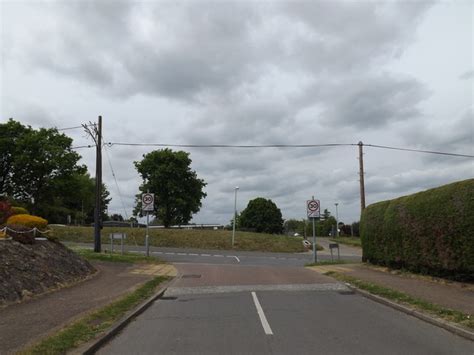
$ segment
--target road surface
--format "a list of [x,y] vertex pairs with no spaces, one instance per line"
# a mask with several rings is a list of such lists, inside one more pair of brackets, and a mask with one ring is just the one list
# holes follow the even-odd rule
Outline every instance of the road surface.
[[434,326],[353,293],[344,285],[331,278],[277,258],[278,266],[270,263],[257,265],[245,264],[224,256],[213,258],[221,260],[222,264],[181,262],[175,264],[180,274],[162,298],[157,301],[110,342],[100,350],[98,354],[431,354],[474,354],[474,343]]

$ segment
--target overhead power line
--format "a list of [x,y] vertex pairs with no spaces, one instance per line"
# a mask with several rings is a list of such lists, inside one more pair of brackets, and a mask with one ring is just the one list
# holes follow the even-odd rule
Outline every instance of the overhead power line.
[[[110,147],[115,145],[120,146],[157,147],[169,147],[192,148],[239,148],[244,149],[267,148],[310,148],[327,147],[350,146],[356,146],[360,144],[352,143],[339,143],[317,144],[274,144],[252,145],[213,144],[179,144],[157,143],[138,143],[116,142],[107,142],[106,144]],[[462,154],[447,152],[405,148],[370,144],[363,144],[363,146],[384,149],[432,154],[461,157],[474,158],[474,155]]]
[[[109,153],[108,154],[108,149],[105,149],[106,154],[110,169],[111,169],[111,172],[114,179],[117,190],[122,206],[125,216],[126,220],[128,220],[128,213],[127,213],[123,199],[123,198],[116,176],[115,172],[113,168]],[[104,144],[106,147],[108,146]]]
[[355,146],[358,144],[338,144],[334,143],[326,144],[279,144],[257,145],[240,145],[218,144],[178,144],[156,143],[137,143],[115,142],[108,142],[107,145],[112,146],[116,145],[119,146],[144,146],[167,147],[197,148],[250,148],[250,149],[257,148],[302,148],[323,147],[346,146]]
[[385,146],[381,145],[363,144],[364,146],[378,148],[385,149],[402,151],[406,151],[422,153],[433,154],[451,156],[463,157],[474,158],[474,155],[471,155],[454,153],[435,151],[426,150],[414,149],[397,147]]

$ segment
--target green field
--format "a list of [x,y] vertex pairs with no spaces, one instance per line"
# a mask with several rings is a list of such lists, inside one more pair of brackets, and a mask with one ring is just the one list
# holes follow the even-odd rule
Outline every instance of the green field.
[[357,237],[339,237],[335,238],[332,238],[330,239],[331,241],[346,245],[358,247],[362,247],[361,242],[361,238]]
[[[170,229],[150,229],[149,234],[149,241],[151,246],[162,247],[213,249],[229,250],[232,249],[231,243],[232,231],[224,230],[200,230]],[[259,233],[243,232],[237,231],[235,239],[234,250],[253,251],[280,252],[303,252],[304,250],[301,237],[292,237]],[[93,243],[93,227],[52,227],[53,235],[62,241]],[[145,245],[145,228],[104,227],[102,230],[102,243],[106,244],[110,243],[109,234],[113,232],[122,232],[127,234],[126,244],[137,245]],[[119,241],[115,241],[117,246]]]

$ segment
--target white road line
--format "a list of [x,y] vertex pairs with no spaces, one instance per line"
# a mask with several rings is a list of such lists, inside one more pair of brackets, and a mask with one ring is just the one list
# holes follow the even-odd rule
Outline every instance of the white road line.
[[212,256],[209,254],[200,254],[200,256]]
[[151,253],[155,254],[163,254],[163,252],[159,251],[155,251]]
[[240,259],[236,256],[233,257],[236,258],[237,262],[241,263],[240,262]]
[[189,254],[183,253],[177,253],[177,255],[187,255]]
[[169,255],[175,255],[175,253],[171,252],[167,252],[164,254]]
[[224,255],[213,255],[213,257],[224,257]]
[[266,335],[273,335],[272,329],[271,328],[267,320],[259,301],[255,292],[251,292],[253,299],[254,303],[256,307],[262,326]]
[[194,256],[198,256],[199,254],[194,253],[190,253],[187,255]]

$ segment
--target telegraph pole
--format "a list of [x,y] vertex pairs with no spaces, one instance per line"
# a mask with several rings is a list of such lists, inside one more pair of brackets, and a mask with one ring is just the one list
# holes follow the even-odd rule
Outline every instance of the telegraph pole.
[[[94,141],[96,145],[96,157],[95,198],[94,221],[94,252],[101,252],[101,229],[102,225],[101,220],[101,207],[102,185],[102,116],[99,116],[97,124],[91,122],[82,125],[87,133],[91,136]],[[89,127],[93,127],[92,129]]]
[[96,188],[95,205],[94,228],[94,252],[101,252],[101,202],[102,190],[102,116],[98,116],[98,121],[96,148]]
[[363,142],[361,141],[360,140],[358,144],[359,148],[359,161],[360,189],[360,195],[361,211],[361,215],[365,207],[365,191],[364,176],[363,155]]

